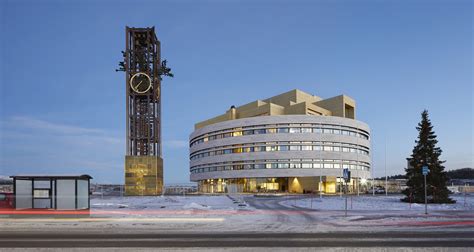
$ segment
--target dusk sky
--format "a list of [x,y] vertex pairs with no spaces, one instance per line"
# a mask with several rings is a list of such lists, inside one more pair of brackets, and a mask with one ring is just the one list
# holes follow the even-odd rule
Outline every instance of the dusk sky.
[[372,158],[375,177],[383,176],[385,163],[389,175],[404,173],[406,158],[410,155],[417,136],[416,126],[424,109],[428,109],[448,170],[473,166],[473,158],[472,9],[472,1],[262,1],[61,1],[20,1],[0,0],[0,175],[49,173],[60,174],[91,174],[95,183],[123,183],[125,146],[125,81],[123,72],[115,72],[125,46],[125,26],[140,27],[154,26],[162,46],[162,54],[175,74],[175,78],[165,78],[162,84],[162,127],[165,168],[165,183],[189,182],[188,138],[196,122],[224,113],[232,105],[240,105],[259,99],[264,99],[296,88],[324,98],[345,94],[357,101],[356,117],[370,125],[372,132]]

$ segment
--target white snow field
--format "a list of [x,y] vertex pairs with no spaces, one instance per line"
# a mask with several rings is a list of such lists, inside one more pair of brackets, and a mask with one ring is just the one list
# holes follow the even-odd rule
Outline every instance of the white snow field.
[[95,231],[124,233],[135,232],[177,233],[201,232],[205,233],[222,232],[326,232],[366,230],[370,232],[403,230],[440,231],[449,229],[462,230],[474,230],[474,194],[466,198],[466,205],[462,195],[452,196],[459,202],[451,205],[429,205],[429,215],[424,215],[424,205],[407,204],[399,201],[401,195],[387,196],[352,196],[352,210],[348,200],[349,211],[346,217],[344,210],[344,198],[337,196],[325,196],[321,201],[317,195],[313,198],[306,195],[289,195],[278,197],[256,197],[252,195],[206,196],[195,196],[120,197],[100,197],[91,199],[91,213],[90,218],[67,219],[63,218],[48,219],[39,217],[33,220],[24,218],[3,218],[0,222],[0,232],[31,232],[38,231],[45,232],[62,230],[84,232]]
[[[399,200],[404,196],[400,195],[391,195],[387,196],[383,195],[378,195],[374,196],[364,195],[359,196],[353,195],[351,196],[347,196],[347,203],[348,209],[354,210],[379,211],[390,211],[399,210],[413,212],[424,212],[425,208],[425,204],[408,204]],[[295,207],[307,209],[326,210],[341,210],[345,209],[345,196],[323,196],[321,199],[319,195],[312,196],[301,199],[290,199],[279,203],[284,206],[291,207]],[[453,204],[428,204],[428,210],[442,211],[443,210],[467,210],[474,211],[474,195],[470,195],[466,196],[460,194],[456,195],[452,195],[451,198],[457,201]]]

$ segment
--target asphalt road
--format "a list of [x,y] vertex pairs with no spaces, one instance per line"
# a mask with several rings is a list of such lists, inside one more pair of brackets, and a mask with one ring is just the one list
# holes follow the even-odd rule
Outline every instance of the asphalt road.
[[0,234],[0,248],[97,248],[101,247],[108,248],[181,248],[200,247],[227,248],[246,247],[468,247],[474,247],[474,232],[394,232],[371,233],[361,232],[339,232],[335,233],[229,233],[221,233],[165,234],[137,233],[126,234],[82,233],[64,233]]

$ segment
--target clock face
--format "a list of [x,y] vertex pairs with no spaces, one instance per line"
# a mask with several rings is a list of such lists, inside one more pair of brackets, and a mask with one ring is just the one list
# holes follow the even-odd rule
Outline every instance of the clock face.
[[140,72],[133,75],[130,80],[130,85],[132,90],[137,93],[142,94],[147,92],[151,89],[152,85],[151,79],[147,74]]

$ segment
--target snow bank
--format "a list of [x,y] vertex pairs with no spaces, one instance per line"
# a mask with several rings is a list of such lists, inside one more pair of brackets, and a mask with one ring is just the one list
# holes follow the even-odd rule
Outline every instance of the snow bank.
[[[413,204],[405,203],[400,201],[401,195],[379,196],[365,196],[348,196],[347,203],[348,205],[348,209],[355,210],[389,210],[424,211],[424,204]],[[335,196],[325,196],[321,199],[317,196],[300,199],[291,199],[280,202],[281,205],[289,207],[295,207],[322,210],[340,210],[345,208],[345,197]],[[474,194],[466,197],[459,195],[455,195],[451,197],[457,202],[454,204],[429,204],[427,209],[436,210],[474,210]]]

